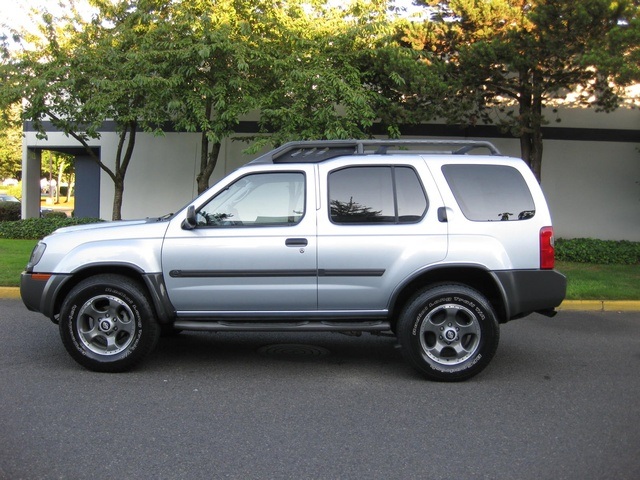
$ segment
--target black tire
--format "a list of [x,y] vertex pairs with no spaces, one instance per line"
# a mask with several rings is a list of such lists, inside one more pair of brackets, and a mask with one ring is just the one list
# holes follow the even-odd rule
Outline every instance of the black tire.
[[101,372],[120,372],[129,370],[154,349],[160,334],[160,328],[155,319],[153,308],[142,286],[129,278],[121,275],[105,274],[85,279],[73,288],[63,302],[59,319],[59,328],[63,344],[70,355],[80,364],[90,370]]
[[404,356],[411,365],[429,379],[440,381],[461,381],[471,378],[483,370],[494,356],[499,342],[499,325],[491,305],[481,293],[464,285],[452,284],[436,286],[422,291],[415,295],[402,312],[398,324],[398,336]]

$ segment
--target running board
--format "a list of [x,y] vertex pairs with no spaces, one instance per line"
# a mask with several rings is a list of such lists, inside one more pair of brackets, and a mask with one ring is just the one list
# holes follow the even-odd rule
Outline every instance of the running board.
[[206,321],[200,321],[178,320],[173,323],[173,327],[178,330],[197,331],[226,331],[239,332],[243,331],[252,332],[338,332],[347,331],[370,332],[379,332],[391,330],[390,322],[386,321],[354,322],[329,322],[325,321],[315,322],[310,321],[298,322],[252,322]]

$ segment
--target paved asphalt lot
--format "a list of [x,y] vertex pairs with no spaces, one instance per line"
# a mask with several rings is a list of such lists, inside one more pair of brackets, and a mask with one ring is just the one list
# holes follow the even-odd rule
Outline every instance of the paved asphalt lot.
[[[0,479],[432,479],[640,479],[640,313],[596,313],[562,312],[553,319],[534,316],[502,326],[501,344],[491,365],[477,378],[457,385],[424,381],[404,363],[393,338],[366,336],[357,338],[334,334],[186,334],[162,340],[153,355],[136,371],[124,374],[96,374],[78,367],[63,350],[56,327],[39,314],[27,312],[19,300],[0,299]],[[292,354],[287,348],[260,348],[280,344],[301,344],[312,347]]]

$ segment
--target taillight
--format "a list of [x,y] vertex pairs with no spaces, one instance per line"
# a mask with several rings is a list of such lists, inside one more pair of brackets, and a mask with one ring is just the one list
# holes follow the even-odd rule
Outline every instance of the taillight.
[[543,227],[540,231],[540,269],[553,269],[555,265],[555,259],[554,238],[553,227]]

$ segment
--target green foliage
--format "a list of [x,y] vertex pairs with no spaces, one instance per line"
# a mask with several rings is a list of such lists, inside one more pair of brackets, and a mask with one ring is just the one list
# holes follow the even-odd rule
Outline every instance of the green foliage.
[[15,197],[20,200],[22,199],[22,182],[20,181],[17,185],[6,187],[4,189],[7,194]]
[[71,218],[54,216],[45,218],[32,218],[23,220],[6,222],[0,223],[0,238],[9,239],[40,239],[54,232],[56,229],[69,226],[95,223],[103,221],[101,219],[93,218]]
[[577,238],[579,239],[557,239],[555,243],[556,253],[556,258],[561,261],[595,264],[610,265],[614,264],[623,265],[640,265],[640,242],[620,241],[612,241],[593,239]]
[[[257,41],[254,48],[259,55],[253,58],[261,73],[257,78],[260,89],[257,105],[260,115],[261,135],[250,151],[255,151],[267,144],[278,145],[293,139],[333,139],[370,137],[373,123],[380,118],[386,124],[392,125],[401,118],[389,115],[391,103],[399,97],[397,93],[408,78],[408,72],[417,64],[416,53],[404,48],[394,51],[398,46],[391,37],[393,30],[390,18],[386,13],[386,2],[378,0],[363,0],[339,5],[334,2],[309,2],[293,1],[275,5],[271,1],[252,25]],[[403,68],[394,69],[395,59],[404,62]],[[393,93],[393,99],[387,98],[386,92]],[[387,50],[378,57],[378,49]]]
[[0,222],[8,222],[13,221],[20,220],[21,216],[21,207],[20,203],[16,202],[0,202]]
[[[542,127],[546,122],[543,108],[558,99],[607,111],[612,110],[622,103],[624,91],[621,87],[640,80],[638,64],[640,30],[638,2],[633,0],[587,0],[577,1],[555,0],[495,0],[482,2],[467,0],[419,0],[432,5],[434,22],[428,25],[422,39],[425,51],[430,52],[432,58],[445,65],[449,92],[441,103],[442,113],[450,122],[465,125],[492,123],[500,126],[504,132],[520,139],[522,157],[540,179],[543,148]],[[414,44],[417,37],[413,31]]]
[[20,122],[20,109],[18,104],[13,104],[3,108],[0,112],[0,179],[9,178],[15,178],[21,170],[22,156],[22,126]]
[[[407,79],[417,63],[397,52],[387,54],[381,76],[372,77],[369,67],[377,63],[375,52],[389,31],[386,0],[360,0],[341,5],[325,0],[203,0],[183,1],[161,0],[92,0],[95,13],[90,23],[72,11],[59,17],[45,13],[38,23],[39,36],[18,33],[15,37],[32,44],[27,48],[8,48],[6,38],[0,75],[6,80],[0,87],[0,105],[4,106],[26,100],[22,120],[30,120],[41,136],[46,136],[44,122],[50,122],[63,133],[76,139],[114,182],[114,219],[120,218],[125,176],[133,154],[137,130],[160,135],[169,124],[178,130],[201,133],[201,161],[197,179],[199,192],[205,188],[215,167],[221,142],[232,135],[242,116],[259,111],[264,143],[278,144],[291,139],[369,137],[371,124],[378,118],[393,126],[392,105],[407,89],[416,85]],[[89,147],[89,140],[99,138],[102,125],[107,120],[115,122],[119,142],[115,158],[102,162]],[[389,77],[396,88],[382,90],[375,80]],[[404,61],[402,69],[393,69],[395,58]],[[386,98],[385,91],[394,93],[392,101]]]
[[[173,77],[166,75],[169,58],[159,40],[170,22],[166,15],[167,5],[174,2],[150,0],[127,0],[109,1],[95,0],[94,5],[97,9],[91,21],[86,21],[71,8],[59,16],[46,13],[37,21],[38,34],[16,31],[12,38],[20,44],[10,48],[5,37],[2,52],[4,62],[0,67],[3,83],[0,87],[0,105],[4,108],[24,100],[21,120],[30,120],[41,138],[46,138],[45,122],[51,122],[56,129],[78,141],[114,182],[113,219],[120,219],[126,173],[134,152],[136,133],[140,130],[156,134],[161,133],[161,126],[168,120],[166,95]],[[100,138],[100,131],[105,120],[115,122],[118,144],[114,158],[103,162],[89,145],[90,140]]]

